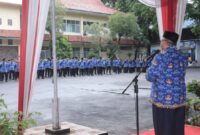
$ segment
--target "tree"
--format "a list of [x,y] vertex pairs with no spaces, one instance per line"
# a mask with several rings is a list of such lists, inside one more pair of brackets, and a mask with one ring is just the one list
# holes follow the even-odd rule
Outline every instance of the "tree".
[[[66,9],[64,5],[62,4],[60,0],[56,0],[55,7],[55,22],[56,36],[59,37],[63,34],[61,33],[64,28],[64,17],[66,13]],[[50,37],[49,48],[50,52],[50,56],[52,56],[52,29],[51,14],[51,10],[49,10],[49,14],[47,20],[46,29],[49,33]],[[60,50],[59,48],[58,50]]]
[[145,5],[139,2],[135,2],[135,3],[132,8],[131,11],[134,12],[137,17],[137,22],[141,29],[143,34],[148,40],[153,41],[157,39],[154,39],[158,37],[158,28],[157,21],[156,12],[155,8],[152,8]]
[[106,24],[98,23],[94,23],[90,25],[86,25],[84,28],[84,32],[87,36],[91,36],[91,37],[95,38],[94,42],[92,43],[95,48],[90,50],[89,55],[89,57],[99,57],[99,54],[101,54],[101,51],[105,50],[104,46],[102,46],[102,39],[106,39],[109,40],[110,38],[110,30],[104,25]]
[[57,45],[56,43],[57,48],[56,46],[57,57],[62,59],[66,58],[70,58],[72,55],[72,49],[71,44],[67,41],[66,37],[62,36],[61,36],[57,38],[57,43],[56,41]]
[[132,55],[133,54],[129,52],[128,54],[127,52],[127,57],[130,59]]
[[126,13],[131,11],[132,7],[134,3],[135,2],[132,2],[136,0],[117,0],[115,4],[115,6],[118,10]]
[[129,14],[121,13],[117,13],[115,14],[110,16],[109,18],[108,25],[111,31],[111,34],[114,39],[117,35],[118,41],[119,43],[120,41],[123,35],[124,38],[125,37],[129,37],[133,38],[133,39],[137,37],[140,32],[140,29],[137,23],[137,19],[135,15],[133,14],[135,13],[127,13]]
[[111,42],[110,41],[106,47],[107,51],[107,54],[106,54],[108,57],[109,58],[112,60],[116,58],[116,54],[118,53],[120,49],[118,44],[114,44]]
[[103,3],[107,6],[111,7],[115,7],[116,1],[118,0],[102,0]]
[[110,30],[104,25],[106,24],[98,23],[93,23],[90,25],[86,25],[84,28],[84,32],[87,36],[98,37],[109,38],[110,36]]
[[147,48],[147,55],[151,54],[150,53],[150,41],[142,34],[144,33],[140,33],[140,35],[137,35],[139,36],[135,39],[138,41],[135,47],[137,48],[135,48],[135,52],[134,55],[135,53],[134,60],[135,58],[135,61],[138,56],[138,51],[141,46],[143,46]]
[[194,24],[192,28],[192,32],[197,36],[200,37],[200,0],[193,0],[193,1],[192,3],[188,3],[187,5],[186,14],[186,18],[189,19],[193,20],[194,22]]
[[[60,0],[56,0],[55,7],[55,20],[56,24],[55,22],[56,26],[55,25],[56,29],[56,35],[58,35],[58,37],[61,33],[61,32],[64,28],[64,17],[66,13],[66,9],[64,5],[62,4]],[[52,28],[51,21],[51,10],[49,10],[49,13],[46,26],[46,30],[50,33],[50,37],[52,34],[51,26]]]
[[131,8],[136,0],[102,0],[103,3],[107,6],[118,9],[120,11],[125,12],[129,12]]

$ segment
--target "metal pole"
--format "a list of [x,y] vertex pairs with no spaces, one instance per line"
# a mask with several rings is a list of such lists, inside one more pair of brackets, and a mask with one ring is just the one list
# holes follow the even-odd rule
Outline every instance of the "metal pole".
[[139,93],[138,86],[138,79],[136,78],[134,87],[136,96],[135,109],[136,107],[136,125],[137,135],[139,135],[139,104],[138,91]]
[[56,129],[60,129],[59,116],[59,100],[58,95],[57,80],[57,75],[56,60],[56,37],[55,22],[55,0],[51,0],[51,4],[52,10],[51,14],[52,28],[52,46],[53,50],[52,48],[53,60],[53,74],[54,90],[53,106],[53,111],[52,109],[53,115],[53,129],[58,130]]

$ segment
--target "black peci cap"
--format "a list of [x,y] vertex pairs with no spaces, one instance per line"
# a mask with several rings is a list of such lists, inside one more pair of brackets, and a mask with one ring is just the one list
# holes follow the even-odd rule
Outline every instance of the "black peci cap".
[[169,40],[175,44],[177,43],[179,36],[177,33],[168,31],[165,31],[163,35],[164,38]]

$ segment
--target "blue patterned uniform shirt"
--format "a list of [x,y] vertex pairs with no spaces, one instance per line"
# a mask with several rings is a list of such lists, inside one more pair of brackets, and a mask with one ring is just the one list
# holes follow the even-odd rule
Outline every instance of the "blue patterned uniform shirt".
[[171,109],[180,107],[185,105],[186,99],[186,95],[185,76],[185,72],[188,65],[187,57],[183,55],[180,51],[176,50],[176,46],[172,46],[168,48],[167,48],[164,53],[157,54],[153,60],[151,65],[148,69],[147,71],[146,78],[148,81],[152,82],[152,85],[150,98],[152,103],[158,107],[163,108],[171,108]]

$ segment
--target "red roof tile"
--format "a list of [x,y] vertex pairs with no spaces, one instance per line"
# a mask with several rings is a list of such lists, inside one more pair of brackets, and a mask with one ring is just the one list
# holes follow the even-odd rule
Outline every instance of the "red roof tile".
[[61,0],[62,3],[69,9],[82,11],[91,12],[103,14],[112,14],[118,11],[114,9],[106,6],[103,4],[101,0]]

